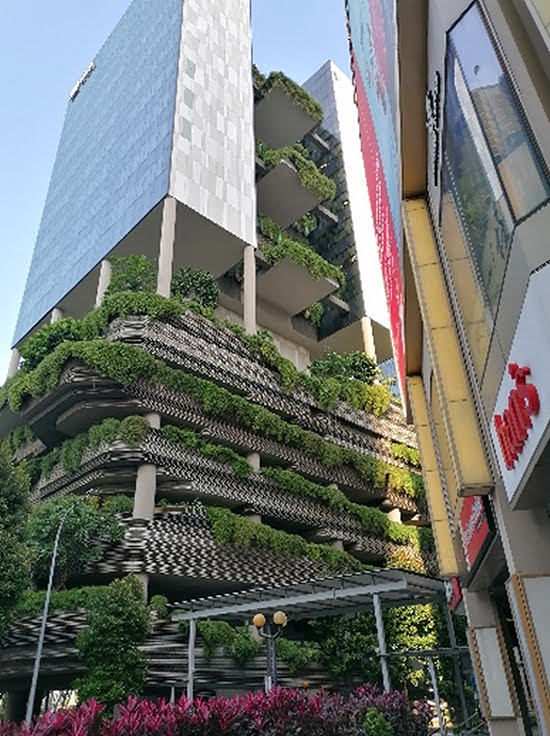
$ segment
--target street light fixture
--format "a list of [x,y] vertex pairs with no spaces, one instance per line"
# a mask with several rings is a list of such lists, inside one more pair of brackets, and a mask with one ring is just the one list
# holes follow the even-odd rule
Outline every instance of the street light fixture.
[[[54,577],[56,561],[61,534],[65,523],[70,514],[81,501],[80,497],[66,509],[59,522],[55,538],[50,567],[48,583],[44,605],[38,642],[33,671],[32,679],[27,702],[26,715],[25,720],[27,724],[31,723],[33,714],[38,678],[43,647],[49,607]],[[94,492],[90,490],[84,494],[83,498],[89,497]]]
[[266,640],[267,658],[267,673],[265,677],[265,690],[268,694],[277,683],[277,671],[276,648],[275,641],[282,633],[283,628],[287,625],[288,621],[286,614],[282,611],[276,611],[272,618],[274,629],[271,624],[267,623],[266,618],[263,613],[257,613],[253,618],[253,624],[258,630],[259,635]]

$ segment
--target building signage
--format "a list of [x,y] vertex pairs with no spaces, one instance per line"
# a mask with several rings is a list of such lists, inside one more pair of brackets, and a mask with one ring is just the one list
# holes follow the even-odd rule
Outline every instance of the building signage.
[[507,407],[502,414],[494,414],[494,425],[499,444],[501,454],[508,471],[514,469],[516,462],[524,447],[529,431],[533,426],[531,417],[538,415],[540,407],[539,395],[536,387],[531,383],[527,383],[527,378],[531,373],[529,367],[510,363],[508,367],[508,372],[511,378],[515,381],[515,385],[509,393]]
[[464,498],[460,518],[460,529],[467,567],[470,572],[476,563],[480,559],[485,545],[491,536],[492,530],[486,507],[486,502],[482,496],[473,496]]
[[95,63],[96,62],[92,61],[87,68],[83,74],[72,89],[69,96],[71,101],[73,101],[80,91],[82,87],[86,82],[96,67]]

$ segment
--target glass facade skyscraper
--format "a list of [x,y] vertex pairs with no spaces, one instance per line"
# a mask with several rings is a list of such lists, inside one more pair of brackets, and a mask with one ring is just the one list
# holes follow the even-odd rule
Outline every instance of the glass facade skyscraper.
[[62,133],[14,336],[16,343],[128,233],[168,192],[182,9],[182,0],[166,0],[161,3],[135,0],[94,59],[95,67],[77,95],[69,101]]

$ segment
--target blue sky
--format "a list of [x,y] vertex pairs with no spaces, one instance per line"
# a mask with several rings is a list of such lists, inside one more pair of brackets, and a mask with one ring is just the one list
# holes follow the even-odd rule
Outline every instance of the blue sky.
[[[0,276],[0,383],[4,378],[9,356],[9,348],[60,133],[69,92],[129,4],[129,0],[97,0],[87,3],[76,0],[55,0],[49,3],[38,0],[20,0],[3,3],[0,30],[0,94],[2,113],[0,117],[0,244],[3,265]],[[347,72],[349,68],[343,0],[253,0],[254,60],[262,71],[282,70],[301,84],[329,58]]]

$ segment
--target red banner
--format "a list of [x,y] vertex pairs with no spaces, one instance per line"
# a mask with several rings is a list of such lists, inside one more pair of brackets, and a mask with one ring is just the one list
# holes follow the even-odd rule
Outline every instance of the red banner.
[[485,509],[483,496],[472,496],[464,499],[460,519],[460,528],[463,546],[468,570],[472,570],[482,550],[484,543],[489,537],[491,533],[491,528],[488,516]]
[[393,223],[389,197],[381,157],[369,104],[355,56],[352,53],[352,65],[356,92],[359,117],[361,146],[381,266],[389,314],[393,348],[401,394],[405,397],[405,354],[403,321],[404,309],[404,295],[402,273],[397,239]]

